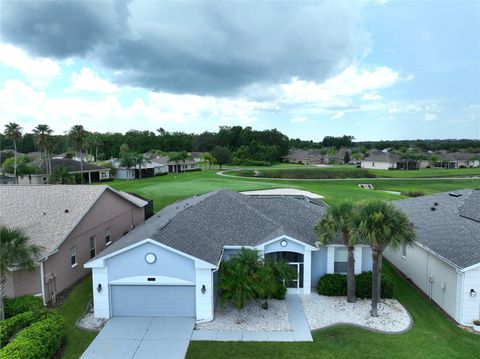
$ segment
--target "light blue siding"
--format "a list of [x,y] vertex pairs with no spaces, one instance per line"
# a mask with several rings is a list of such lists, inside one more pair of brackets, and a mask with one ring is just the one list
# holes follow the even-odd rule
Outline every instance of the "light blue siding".
[[[147,243],[107,259],[108,272],[110,281],[122,278],[136,276],[146,276],[151,275],[173,277],[195,283],[196,279],[195,265],[193,260],[151,243]],[[156,257],[155,263],[149,265],[145,260],[145,255],[152,252]]]
[[311,283],[312,287],[316,287],[319,278],[326,274],[327,270],[327,247],[323,247],[316,251],[312,251],[311,278]]
[[362,272],[365,272],[372,271],[372,258],[371,249],[372,248],[364,246],[366,247],[362,247]]
[[264,249],[264,253],[279,252],[294,252],[303,254],[304,252],[304,246],[293,241],[286,239],[284,239],[288,242],[286,247],[282,247],[280,244],[282,240],[282,239],[267,245]]

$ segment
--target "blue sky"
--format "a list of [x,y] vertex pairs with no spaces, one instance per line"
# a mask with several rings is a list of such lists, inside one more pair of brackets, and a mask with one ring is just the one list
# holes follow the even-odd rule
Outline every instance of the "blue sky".
[[404,1],[318,2],[297,4],[263,3],[192,3],[118,2],[7,2],[3,3],[0,67],[0,108],[2,122],[17,121],[28,131],[40,123],[48,123],[56,133],[62,133],[75,124],[82,124],[90,131],[154,130],[160,127],[170,131],[202,132],[215,130],[221,125],[247,125],[258,129],[277,128],[292,138],[319,140],[328,135],[352,135],[359,140],[434,138],[480,138],[480,1]]

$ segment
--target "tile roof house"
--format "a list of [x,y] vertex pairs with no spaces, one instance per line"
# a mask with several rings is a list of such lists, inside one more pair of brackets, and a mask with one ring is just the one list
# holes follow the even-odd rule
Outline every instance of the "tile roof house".
[[42,159],[38,160],[33,163],[38,169],[38,174],[22,177],[19,178],[19,184],[48,184],[49,179],[48,176],[48,167],[50,164],[52,172],[61,167],[66,167],[71,175],[82,176],[85,183],[99,182],[103,180],[108,180],[110,177],[110,168],[101,167],[85,162],[75,161],[77,160],[62,158],[63,159],[53,158],[48,162]]
[[30,240],[42,249],[38,259],[38,267],[33,273],[13,270],[8,273],[5,291],[6,295],[11,297],[29,294],[41,294],[46,303],[54,301],[60,293],[89,273],[82,267],[84,263],[135,227],[143,223],[145,219],[144,208],[147,202],[126,193],[119,192],[107,186],[67,185],[18,185],[14,186],[0,186],[1,209],[0,224],[6,226],[23,230]]
[[411,247],[405,247],[400,250],[387,249],[384,256],[389,260],[455,320],[463,325],[472,325],[472,321],[480,317],[480,190],[460,190],[453,193],[443,193],[403,200],[395,201],[395,205],[407,214],[416,229],[416,243]]
[[366,158],[360,161],[362,168],[373,169],[391,169],[412,170],[416,170],[420,169],[420,161],[415,160],[403,159],[400,154],[385,151],[375,150],[370,150]]
[[[338,238],[329,246],[317,246],[317,238],[312,228],[325,213],[326,207],[322,202],[301,196],[250,196],[225,190],[220,190],[180,201],[165,208],[84,265],[92,269],[93,277],[95,316],[107,318],[113,316],[179,316],[194,317],[201,321],[213,319],[215,300],[215,280],[220,263],[234,255],[243,247],[259,250],[265,257],[275,260],[287,260],[297,272],[297,277],[290,285],[288,292],[298,294],[309,293],[320,277],[327,273],[342,273],[346,271],[347,251]],[[355,247],[355,273],[371,270],[371,253],[369,247],[360,244]],[[102,291],[95,290],[100,284]]]

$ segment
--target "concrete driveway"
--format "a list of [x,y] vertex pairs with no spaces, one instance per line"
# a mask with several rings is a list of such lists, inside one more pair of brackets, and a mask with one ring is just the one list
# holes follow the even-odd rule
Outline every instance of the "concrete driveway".
[[184,359],[192,334],[195,318],[150,317],[113,317],[107,323],[81,357],[81,359],[146,359],[150,358],[161,359]]

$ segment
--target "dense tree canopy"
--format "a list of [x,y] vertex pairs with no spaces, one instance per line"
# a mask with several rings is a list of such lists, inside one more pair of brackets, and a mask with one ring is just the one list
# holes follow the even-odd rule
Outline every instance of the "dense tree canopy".
[[[129,147],[129,152],[144,153],[154,149],[167,153],[184,151],[189,152],[196,151],[213,153],[216,146],[228,149],[231,154],[231,158],[240,164],[245,164],[245,160],[261,162],[275,162],[281,157],[286,155],[291,148],[337,150],[342,147],[352,148],[351,157],[358,158],[372,148],[382,149],[389,148],[398,151],[410,151],[408,155],[415,155],[415,151],[419,152],[443,150],[453,151],[466,150],[473,153],[480,152],[480,141],[467,139],[449,140],[415,140],[393,141],[372,141],[354,142],[354,137],[349,135],[339,136],[326,136],[320,141],[316,142],[311,140],[291,139],[276,129],[262,130],[255,130],[250,127],[232,126],[221,126],[217,132],[205,132],[198,134],[179,132],[168,132],[161,128],[155,131],[146,131],[130,130],[124,134],[108,132],[107,133],[89,132],[87,127],[82,135],[83,142],[77,141],[77,136],[57,135],[48,132],[48,152],[55,154],[69,152],[74,152],[80,145],[83,151],[92,154],[96,159],[107,160],[120,155],[120,148],[124,143]],[[35,146],[40,138],[39,134],[26,133],[17,140],[17,147],[19,152],[28,153],[39,149],[44,152],[43,146]],[[0,142],[3,149],[13,149],[13,141],[0,134]]]

